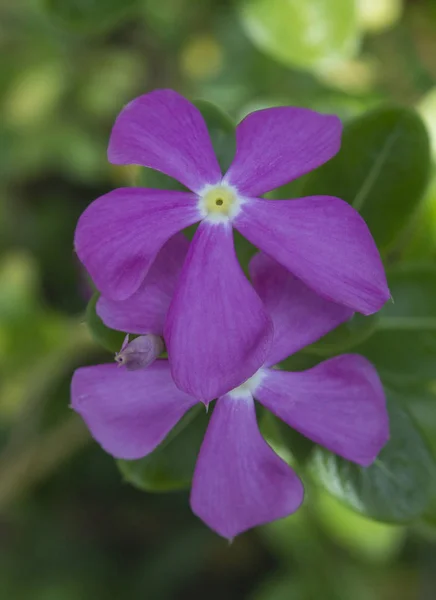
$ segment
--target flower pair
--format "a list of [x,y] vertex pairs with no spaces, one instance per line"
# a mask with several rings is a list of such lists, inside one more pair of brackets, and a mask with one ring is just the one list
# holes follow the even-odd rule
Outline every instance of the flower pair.
[[[245,277],[237,261],[233,243],[233,227],[322,297],[364,314],[376,312],[390,296],[377,248],[363,220],[350,205],[335,197],[315,196],[292,200],[265,200],[259,196],[316,168],[334,156],[340,147],[341,123],[337,117],[319,114],[307,109],[286,107],[261,110],[248,115],[236,128],[236,155],[223,178],[204,120],[196,107],[172,90],[157,90],[135,100],[125,107],[115,123],[109,146],[109,160],[116,164],[137,164],[159,170],[175,178],[191,191],[182,192],[135,188],[124,188],[112,191],[91,204],[80,217],[75,238],[76,251],[102,294],[107,300],[134,303],[159,251],[175,233],[200,221],[184,262],[163,326],[172,375],[177,386],[186,393],[207,402],[242,384],[265,363],[273,338],[272,322],[261,300]],[[144,304],[141,310],[145,313],[150,309]]]
[[[135,100],[122,111],[115,124],[109,146],[109,159],[116,164],[138,164],[162,171],[192,190],[181,192],[133,188],[115,190],[93,202],[79,219],[75,240],[76,250],[101,293],[96,312],[110,328],[148,336],[147,353],[159,352],[159,335],[164,337],[169,357],[143,369],[142,340],[124,348],[117,358],[122,367],[112,364],[77,369],[72,382],[72,406],[84,419],[96,440],[113,456],[126,459],[142,458],[154,450],[178,421],[193,405],[218,398],[198,457],[191,493],[192,510],[220,535],[230,538],[251,527],[295,512],[304,497],[301,481],[288,465],[275,454],[259,433],[253,399],[309,438],[359,465],[370,465],[389,436],[384,393],[374,368],[361,356],[346,355],[330,359],[305,372],[289,373],[273,368],[286,357],[313,342],[351,317],[355,310],[367,315],[378,310],[390,296],[379,254],[364,221],[352,207],[338,198],[319,196],[290,200],[265,200],[259,196],[323,164],[339,150],[341,127],[339,119],[299,108],[275,108],[251,113],[236,129],[236,156],[223,178],[203,118],[194,106],[171,90],[158,90]],[[250,261],[251,285],[238,265],[233,243],[233,226],[262,251]],[[196,222],[200,223],[190,244],[180,231]]]
[[[253,285],[273,323],[274,338],[264,364],[243,384],[218,398],[201,447],[194,475],[191,496],[191,508],[207,525],[224,537],[231,538],[251,527],[288,515],[298,508],[303,498],[303,486],[296,474],[270,447],[262,437],[257,426],[254,399],[286,423],[307,437],[349,460],[365,466],[371,463],[387,440],[389,432],[383,389],[374,368],[365,358],[351,354],[332,358],[305,372],[287,372],[273,368],[276,364],[351,317],[350,309],[321,298],[271,258],[260,252],[250,262],[250,273]],[[130,371],[116,363],[81,368],[76,371],[72,384],[72,407],[83,417],[95,439],[114,457],[126,459],[138,459],[152,452],[187,411],[198,403],[197,399],[177,388],[173,381],[168,361],[160,359],[145,369]],[[137,293],[126,302],[100,298],[96,308],[108,326],[133,332],[162,334],[165,318],[188,250],[188,243],[182,234],[176,234],[161,250]]]

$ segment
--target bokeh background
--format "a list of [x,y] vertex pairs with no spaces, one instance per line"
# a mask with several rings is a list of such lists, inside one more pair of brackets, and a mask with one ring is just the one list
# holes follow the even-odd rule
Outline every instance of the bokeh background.
[[[337,113],[346,121],[387,102],[415,108],[424,120],[436,156],[436,1],[427,0],[0,0],[0,598],[10,600],[183,599],[195,596],[213,599],[286,600],[430,600],[436,596],[436,502],[411,522],[385,524],[358,514],[321,489],[311,491],[311,500],[293,517],[242,535],[229,546],[190,513],[187,491],[145,493],[124,482],[113,460],[91,440],[84,426],[69,408],[69,383],[74,367],[113,359],[89,334],[84,314],[92,289],[73,252],[73,232],[79,214],[93,199],[113,188],[131,183],[135,170],[111,166],[105,156],[112,123],[123,105],[136,96],[157,87],[171,87],[192,98],[202,98],[217,104],[237,120],[253,109],[278,104],[294,104]],[[417,371],[426,383],[403,397],[434,450],[436,435],[436,302],[436,277],[427,280],[432,301],[418,335],[425,338],[417,355],[413,324],[381,351],[380,368],[392,372],[392,349],[398,350],[400,369]],[[433,166],[428,187],[422,186],[410,226],[389,245],[386,261],[436,266],[436,172]],[[413,140],[407,151],[415,155]]]

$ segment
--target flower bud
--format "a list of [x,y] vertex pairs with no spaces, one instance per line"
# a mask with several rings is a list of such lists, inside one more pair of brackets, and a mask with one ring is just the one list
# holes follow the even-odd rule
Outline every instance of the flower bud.
[[164,349],[163,339],[159,336],[154,334],[148,334],[137,337],[128,344],[128,336],[127,336],[119,353],[116,353],[115,358],[116,362],[121,366],[125,366],[127,370],[132,371],[146,368],[155,361]]

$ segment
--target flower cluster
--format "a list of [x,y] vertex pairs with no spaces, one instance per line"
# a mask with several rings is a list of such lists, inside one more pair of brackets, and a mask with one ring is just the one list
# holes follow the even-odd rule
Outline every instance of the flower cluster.
[[[298,477],[261,437],[256,420],[254,398],[291,427],[334,452],[361,465],[370,465],[388,438],[389,430],[383,390],[373,366],[357,354],[334,357],[305,372],[285,372],[274,366],[350,318],[356,310],[367,315],[379,310],[389,297],[384,271],[374,242],[362,218],[350,205],[335,197],[316,196],[290,200],[265,200],[261,195],[312,170],[329,160],[340,148],[341,124],[336,117],[292,107],[266,109],[249,114],[236,128],[236,156],[224,177],[221,173],[204,120],[196,107],[171,90],[157,90],[127,104],[115,123],[109,146],[109,160],[116,164],[137,164],[165,172],[188,188],[185,192],[132,188],[116,189],[92,203],[80,217],[75,236],[75,249],[101,293],[96,310],[107,326],[141,336],[123,346],[116,363],[77,369],[72,382],[72,405],[82,416],[95,439],[116,458],[137,459],[151,453],[186,412],[197,403],[217,400],[198,458],[192,485],[191,504],[193,511],[220,535],[230,538],[251,527],[293,513],[303,501],[303,487]],[[233,244],[233,227],[261,250],[250,262],[250,283],[239,266]],[[198,221],[198,227],[191,243],[180,231]],[[165,341],[168,358],[155,360],[162,350],[161,336]]]

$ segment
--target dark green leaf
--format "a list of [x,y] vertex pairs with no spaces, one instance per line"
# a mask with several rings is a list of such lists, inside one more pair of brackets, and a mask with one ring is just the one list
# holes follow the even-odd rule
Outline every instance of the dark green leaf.
[[314,448],[314,443],[294,429],[290,427],[281,420],[277,419],[277,425],[281,440],[283,444],[291,453],[299,463],[304,464],[311,455]]
[[431,331],[436,331],[436,266],[429,264],[404,264],[388,272],[388,279],[393,301],[387,303],[380,313],[381,318],[379,326],[383,329],[391,329]]
[[319,447],[313,452],[310,463],[310,471],[318,481],[334,496],[356,511],[376,520],[391,522],[407,522],[423,514],[431,498],[432,492],[432,480],[434,476],[436,465],[425,440],[407,412],[392,400],[389,405],[391,438],[371,467],[362,468],[339,457]]
[[[434,458],[436,461],[436,389],[433,385],[428,387],[416,386],[409,388],[402,387],[400,390],[395,392],[395,398],[407,408],[424,434]],[[431,501],[425,512],[423,518],[436,526],[436,473],[432,480],[433,484]]]
[[314,353],[307,353],[305,348],[280,362],[280,368],[287,371],[301,371],[309,369],[315,366],[320,363],[324,358]]
[[388,279],[393,301],[389,301],[380,312],[376,332],[354,350],[368,357],[376,366],[385,383],[398,387],[431,381],[435,376],[436,354],[436,268],[431,265],[411,265],[401,265],[388,273]]
[[150,168],[143,167],[139,167],[136,185],[140,187],[159,189],[179,191],[188,191],[184,185],[165,174]]
[[86,318],[87,324],[95,340],[103,347],[111,352],[119,352],[126,334],[122,332],[116,331],[111,329],[106,326],[96,312],[96,304],[100,295],[97,291],[92,297],[88,304],[86,312]]
[[118,466],[125,480],[144,491],[168,491],[186,488],[190,484],[199,450],[208,422],[208,417],[203,406],[197,405],[188,412],[170,433],[164,441],[150,454],[142,459],[130,461],[122,460],[117,461]]
[[402,386],[401,388],[389,390],[390,396],[394,397],[396,401],[406,408],[410,413],[424,434],[434,455],[436,456],[436,389],[434,383],[429,385]]
[[256,589],[254,594],[252,600],[300,600],[305,597],[304,592],[304,582],[300,581],[295,575],[290,576],[287,578],[279,578],[275,573],[267,582],[262,584],[259,589]]
[[196,100],[194,103],[200,111],[206,122],[215,152],[222,170],[224,174],[230,165],[234,157],[236,149],[235,125],[230,116],[213,104],[204,100]]
[[287,450],[295,460],[302,464],[305,463],[314,447],[314,443],[286,424],[257,402],[256,407],[257,419],[259,424],[259,428],[263,436],[274,449],[279,453],[281,449]]
[[364,355],[373,362],[382,378],[387,384],[406,385],[433,380],[435,376],[436,354],[436,332],[432,331],[412,330],[391,330],[387,329],[375,332],[367,341],[353,349],[356,352]]
[[354,206],[364,217],[379,247],[383,249],[391,244],[418,206],[428,183],[430,168],[430,152],[428,135],[420,117],[412,109],[396,107],[385,107],[371,111],[345,125],[341,149],[337,156],[313,173],[309,178],[304,190],[305,195],[332,195],[340,197]]
[[249,269],[248,269],[251,258],[258,252],[257,248],[254,246],[243,236],[235,229],[233,230],[234,242],[235,250],[240,264],[247,276],[249,275]]
[[61,24],[70,28],[88,32],[99,31],[118,25],[121,19],[133,14],[139,5],[139,0],[42,0],[44,8],[51,17]]
[[341,325],[313,344],[305,348],[305,351],[323,356],[329,356],[348,351],[355,346],[360,344],[371,336],[377,328],[378,318],[377,314],[366,316],[356,313],[349,321]]
[[433,178],[425,195],[425,197],[417,213],[400,238],[392,251],[393,258],[401,257],[402,261],[432,260],[436,259],[436,179]]

